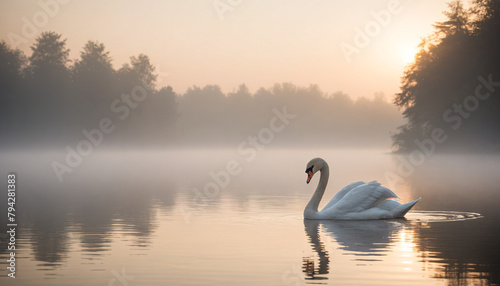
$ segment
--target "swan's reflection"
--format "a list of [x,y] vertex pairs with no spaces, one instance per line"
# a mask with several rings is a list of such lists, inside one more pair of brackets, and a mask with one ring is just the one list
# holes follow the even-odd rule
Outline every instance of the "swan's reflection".
[[306,275],[306,279],[328,279],[325,275],[329,273],[329,268],[330,258],[324,243],[321,239],[320,234],[320,229],[337,242],[340,250],[351,252],[356,256],[383,256],[387,252],[392,240],[402,227],[408,223],[405,219],[398,219],[396,220],[381,220],[359,221],[310,220],[304,220],[305,231],[312,248],[319,258],[319,262],[318,267],[314,267],[315,259],[310,257],[303,257],[303,271]]
[[303,257],[303,271],[306,275],[306,279],[328,279],[320,275],[329,274],[329,255],[325,248],[324,243],[320,239],[319,230],[319,226],[322,221],[316,220],[308,220],[304,219],[305,230],[309,240],[309,242],[314,251],[318,254],[319,258],[319,264],[318,268],[315,268],[314,263],[314,258],[307,257]]

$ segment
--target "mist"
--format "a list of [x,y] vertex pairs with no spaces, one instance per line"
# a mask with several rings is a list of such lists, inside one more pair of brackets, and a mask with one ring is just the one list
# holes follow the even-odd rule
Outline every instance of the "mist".
[[90,41],[83,47],[80,58],[72,60],[71,67],[66,41],[62,35],[52,32],[46,32],[39,37],[29,58],[19,51],[11,49],[5,42],[1,44],[3,59],[7,64],[4,68],[2,106],[1,147],[56,148],[64,150],[67,146],[76,150],[78,144],[83,144],[85,148],[105,148],[194,147],[237,146],[246,141],[253,145],[294,146],[314,147],[318,146],[368,148],[389,148],[391,134],[404,122],[400,113],[386,98],[382,93],[354,99],[341,91],[330,94],[322,91],[318,85],[300,86],[289,83],[280,83],[251,92],[245,84],[235,87],[233,92],[224,93],[218,85],[194,86],[182,94],[177,94],[171,87],[155,88],[157,77],[154,65],[146,55],[132,56],[129,62],[116,71],[111,64],[111,54],[102,43]]
[[[424,29],[410,22],[436,16],[444,1],[365,1],[364,5],[339,1],[315,1],[307,5],[299,1],[142,1],[114,1],[106,2],[45,0],[21,17],[21,34],[10,25],[0,26],[0,171],[4,192],[0,204],[0,284],[17,276],[16,285],[190,285],[295,285],[307,283],[371,285],[500,284],[499,227],[500,110],[499,1],[475,0],[466,6],[456,0],[449,3],[443,19]],[[25,4],[2,4],[18,14],[4,18],[14,23]],[[427,36],[421,32],[431,28],[435,31]]]

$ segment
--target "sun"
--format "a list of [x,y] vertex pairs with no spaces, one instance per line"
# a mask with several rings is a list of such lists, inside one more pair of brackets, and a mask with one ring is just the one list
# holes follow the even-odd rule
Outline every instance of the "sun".
[[410,46],[405,46],[400,49],[400,55],[402,60],[405,64],[409,64],[415,61],[415,56],[418,52],[418,49],[414,47]]

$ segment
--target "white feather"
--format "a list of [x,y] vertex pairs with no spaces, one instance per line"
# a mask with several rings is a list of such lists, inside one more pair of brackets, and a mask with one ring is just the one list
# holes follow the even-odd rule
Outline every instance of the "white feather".
[[307,168],[313,167],[313,172],[321,171],[320,181],[316,191],[311,200],[304,211],[304,217],[307,219],[336,219],[355,220],[376,219],[399,218],[404,216],[420,199],[415,200],[405,204],[401,204],[393,199],[399,199],[397,195],[389,189],[384,187],[377,181],[373,181],[368,183],[360,182],[352,183],[340,190],[322,210],[318,212],[317,208],[326,188],[329,171],[328,165],[322,158],[315,158],[309,162]]

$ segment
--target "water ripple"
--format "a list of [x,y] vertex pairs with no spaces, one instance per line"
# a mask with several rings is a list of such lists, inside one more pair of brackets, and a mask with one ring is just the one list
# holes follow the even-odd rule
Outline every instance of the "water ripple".
[[481,214],[472,212],[450,211],[414,211],[410,212],[405,216],[407,220],[411,221],[424,222],[449,222],[458,221],[471,220],[478,219],[483,217]]

